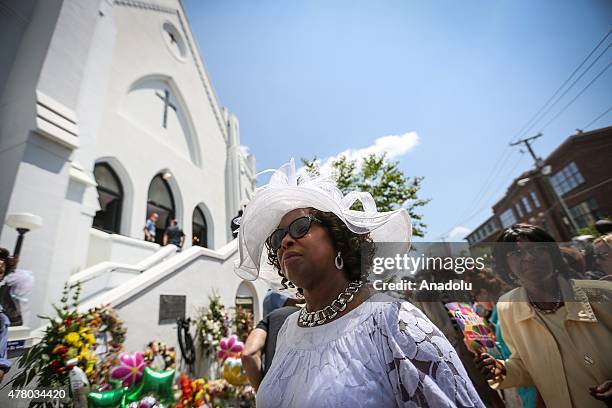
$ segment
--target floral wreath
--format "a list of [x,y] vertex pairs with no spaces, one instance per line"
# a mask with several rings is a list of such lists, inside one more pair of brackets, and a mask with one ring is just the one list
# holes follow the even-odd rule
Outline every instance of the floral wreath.
[[117,311],[113,309],[108,304],[101,307],[96,307],[89,310],[85,315],[88,325],[93,328],[94,333],[96,337],[104,336],[105,340],[108,341],[106,352],[97,365],[96,370],[98,379],[108,383],[111,368],[118,363],[118,355],[123,349],[123,344],[125,340],[127,330],[124,326],[123,322],[119,317]]
[[[175,368],[176,354],[174,347],[169,347],[167,344],[160,341],[153,341],[148,343],[143,355],[145,361],[150,368],[157,370],[166,370]],[[154,363],[156,363],[156,357],[160,357],[163,361],[163,368]]]

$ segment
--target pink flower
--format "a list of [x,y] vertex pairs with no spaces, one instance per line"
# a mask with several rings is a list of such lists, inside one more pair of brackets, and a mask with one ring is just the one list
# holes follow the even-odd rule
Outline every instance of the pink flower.
[[138,382],[142,376],[144,368],[146,365],[143,358],[143,353],[137,352],[132,355],[128,353],[121,353],[119,356],[120,365],[115,367],[111,371],[111,377],[114,379],[121,380],[124,386],[130,386]]
[[238,339],[237,335],[231,335],[231,336],[221,339],[220,344],[220,349],[217,354],[217,356],[220,360],[224,360],[229,357],[238,354],[242,352],[244,347],[244,343]]

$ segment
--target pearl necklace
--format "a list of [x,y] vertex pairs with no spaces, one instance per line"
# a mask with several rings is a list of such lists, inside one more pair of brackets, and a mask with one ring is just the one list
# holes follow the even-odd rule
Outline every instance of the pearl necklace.
[[319,310],[311,312],[308,312],[306,307],[302,308],[299,314],[299,324],[302,326],[313,327],[316,325],[321,325],[331,320],[337,316],[337,314],[345,310],[347,306],[354,298],[354,294],[360,289],[363,284],[363,280],[356,282],[350,282],[346,289],[338,295],[338,297],[329,305]]

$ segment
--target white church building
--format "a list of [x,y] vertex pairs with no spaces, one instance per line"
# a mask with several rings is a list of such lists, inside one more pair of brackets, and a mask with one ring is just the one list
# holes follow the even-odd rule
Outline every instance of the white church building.
[[[262,282],[242,282],[233,271],[238,252],[230,230],[230,221],[255,190],[255,159],[240,146],[239,120],[219,102],[180,0],[0,0],[0,41],[2,52],[0,79],[0,245],[12,251],[17,239],[16,229],[4,223],[14,214],[29,213],[41,217],[43,226],[26,234],[18,268],[31,271],[36,280],[22,325],[10,328],[10,342],[15,348],[26,347],[39,335],[42,322],[36,315],[52,313],[51,303],[58,302],[64,282],[82,282],[82,309],[111,302],[128,326],[126,350],[141,350],[150,339],[176,344],[176,324],[171,322],[173,312],[193,318],[196,308],[208,304],[208,295],[216,288],[228,308],[238,303],[252,306],[256,319],[261,317],[260,305],[267,288]],[[176,247],[159,245],[168,220],[174,216],[185,233],[185,247],[177,254]],[[143,230],[148,215],[157,211],[157,243],[145,242]]]

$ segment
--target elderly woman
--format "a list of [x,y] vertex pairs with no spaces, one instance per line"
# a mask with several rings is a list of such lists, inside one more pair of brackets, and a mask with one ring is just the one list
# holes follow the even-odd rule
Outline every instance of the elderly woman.
[[494,359],[486,354],[479,355],[477,361],[487,379],[494,388],[504,388],[535,385],[547,407],[603,407],[612,402],[612,354],[608,351],[612,340],[612,282],[568,279],[568,268],[554,239],[542,229],[528,224],[517,224],[503,231],[497,242],[493,252],[497,274],[509,277],[521,286],[500,297],[497,306],[502,335],[511,353],[510,357],[503,361]]
[[[255,278],[259,272],[262,254],[276,269],[286,284],[297,289],[305,299],[306,307],[286,320],[278,335],[275,358],[258,390],[257,407],[393,407],[400,406],[425,407],[479,407],[483,406],[454,350],[443,335],[420,311],[410,304],[381,294],[376,294],[365,284],[362,269],[372,262],[372,253],[367,243],[387,241],[408,244],[411,229],[409,217],[404,209],[378,214],[370,194],[352,193],[344,197],[331,181],[324,179],[306,180],[298,185],[293,161],[274,173],[269,185],[259,190],[246,208],[240,223],[239,237],[241,260],[239,271],[243,277]],[[356,199],[360,200],[365,211],[350,210]]]

